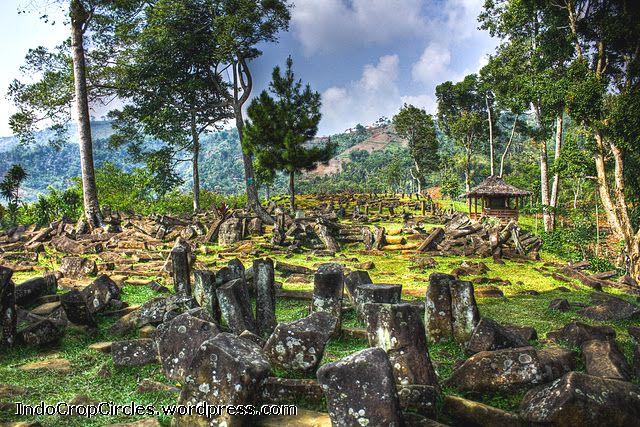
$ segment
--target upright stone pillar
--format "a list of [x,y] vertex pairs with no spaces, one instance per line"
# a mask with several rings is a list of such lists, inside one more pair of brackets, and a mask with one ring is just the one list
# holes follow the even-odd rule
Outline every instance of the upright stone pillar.
[[174,286],[175,293],[191,294],[190,273],[190,269],[187,249],[182,245],[177,245],[171,250],[172,270],[172,275]]
[[218,324],[221,320],[221,314],[216,293],[216,277],[214,271],[204,270],[194,270],[194,288],[193,295],[197,303],[209,313]]
[[15,342],[16,336],[17,313],[15,303],[15,286],[11,279],[13,271],[7,267],[0,266],[0,325],[1,329],[0,342],[0,348],[7,348],[13,346]]
[[430,342],[435,343],[451,338],[453,333],[453,329],[451,307],[451,302],[450,283],[454,281],[454,277],[446,274],[438,273],[432,273],[429,278],[430,283],[425,295],[425,323],[426,333]]
[[237,335],[246,330],[257,334],[257,330],[251,308],[251,304],[246,296],[244,279],[235,279],[219,287],[216,291],[222,316],[231,330]]
[[320,265],[314,276],[314,288],[312,297],[311,312],[326,312],[334,316],[337,320],[334,332],[340,331],[341,327],[341,316],[344,281],[344,276],[342,267],[336,263],[327,263]]
[[465,344],[471,337],[476,326],[480,320],[480,315],[476,303],[474,293],[474,288],[472,282],[456,280],[450,284],[453,324],[453,335],[458,343]]
[[256,295],[256,325],[262,337],[268,338],[274,330],[277,324],[275,309],[276,307],[275,286],[274,288],[275,278],[274,265],[273,260],[267,258],[265,259],[257,259],[253,261],[253,282]]
[[356,289],[356,309],[359,317],[364,321],[365,313],[364,315],[365,306],[370,303],[380,303],[395,304],[400,303],[401,297],[402,285],[394,284],[364,284],[358,286]]

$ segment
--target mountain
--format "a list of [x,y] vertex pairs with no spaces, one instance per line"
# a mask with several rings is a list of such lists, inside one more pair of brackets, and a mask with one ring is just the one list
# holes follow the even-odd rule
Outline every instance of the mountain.
[[[27,201],[33,201],[50,186],[63,189],[71,185],[80,174],[79,152],[75,126],[70,126],[68,130],[68,143],[57,149],[48,144],[53,132],[45,130],[36,133],[35,142],[29,145],[23,145],[14,137],[0,138],[0,178],[15,163],[22,165],[28,175],[22,193]],[[202,188],[228,194],[244,191],[244,173],[238,136],[235,128],[206,135],[202,138],[202,148],[200,161]],[[353,161],[352,153],[360,151],[372,152],[400,146],[404,144],[388,125],[366,128],[362,127],[329,137],[337,144],[337,156],[326,165],[322,165],[306,175],[317,177],[340,173],[346,164]],[[124,148],[114,150],[108,146],[108,138],[113,132],[111,125],[108,121],[95,121],[91,123],[94,142],[94,158],[96,169],[108,161],[127,171],[141,165],[134,163]],[[178,165],[178,172],[185,182],[183,187],[188,190],[191,180],[191,162],[183,162]],[[275,190],[287,188],[283,180],[277,180]],[[312,141],[311,145],[327,142],[325,137]]]

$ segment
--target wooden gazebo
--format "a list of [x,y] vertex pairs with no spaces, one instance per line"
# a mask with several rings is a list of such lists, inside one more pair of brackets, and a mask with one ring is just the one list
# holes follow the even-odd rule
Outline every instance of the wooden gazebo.
[[[520,199],[531,194],[529,191],[520,189],[506,183],[502,178],[494,176],[489,176],[481,183],[465,194],[468,200],[469,215],[471,219],[478,219],[484,216],[494,217],[506,222],[513,219],[517,221]],[[478,207],[480,201],[480,211]]]

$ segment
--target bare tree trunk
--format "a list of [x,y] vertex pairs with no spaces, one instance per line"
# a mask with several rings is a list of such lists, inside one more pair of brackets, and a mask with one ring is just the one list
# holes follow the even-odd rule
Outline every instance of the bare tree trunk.
[[596,130],[595,135],[596,145],[595,158],[597,177],[597,181],[600,199],[609,223],[616,237],[620,239],[624,238],[623,230],[616,212],[616,208],[612,200],[609,185],[606,174],[605,153],[605,148],[602,134]]
[[289,180],[290,202],[290,207],[292,214],[295,214],[296,207],[295,204],[295,173],[290,171],[289,176]]
[[102,225],[102,220],[98,200],[93,158],[92,140],[88,96],[84,44],[83,37],[86,23],[90,15],[79,0],[71,0],[71,47],[73,68],[77,126],[78,130],[81,167],[81,176],[83,188],[83,201],[85,216],[90,227],[94,228]]
[[470,177],[471,173],[470,169],[471,157],[471,150],[470,146],[467,146],[466,149],[465,170],[465,185],[466,193],[469,193],[471,188],[471,182]]
[[485,94],[485,98],[488,116],[489,128],[489,137],[490,159],[490,176],[494,176],[495,173],[494,168],[494,154],[493,137],[493,133],[492,120],[491,111],[488,100],[488,98]]
[[546,141],[540,142],[540,167],[542,208],[544,231],[547,232],[552,231],[553,223],[549,209],[550,205],[549,185],[548,178],[548,167],[547,148]]
[[195,117],[192,116],[191,128],[192,136],[192,155],[193,153],[192,162],[193,184],[193,210],[196,214],[200,209],[200,188],[199,165],[198,167],[199,159],[200,145],[199,140],[199,136],[196,128],[195,121]]
[[509,141],[507,141],[507,144],[505,148],[504,146],[504,150],[500,159],[500,179],[504,173],[504,161],[506,158],[509,151],[509,147],[511,147],[511,141],[513,141],[513,136],[516,132],[516,125],[518,122],[518,116],[517,113],[515,119],[513,119],[513,126],[511,129],[511,136],[509,136]]
[[[555,228],[556,212],[558,197],[560,176],[556,170],[554,173],[552,184],[550,204],[551,210],[551,223],[552,229]],[[557,165],[561,152],[563,137],[563,116],[561,112],[556,119],[556,133],[554,155],[554,165]]]

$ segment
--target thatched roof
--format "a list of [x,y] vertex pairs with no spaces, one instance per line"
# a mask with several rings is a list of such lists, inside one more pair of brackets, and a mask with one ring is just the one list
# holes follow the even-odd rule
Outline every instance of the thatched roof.
[[509,197],[526,196],[532,193],[529,191],[520,189],[514,186],[508,184],[501,178],[494,176],[489,176],[477,186],[471,189],[469,193],[465,194],[466,197],[477,197],[496,196]]

